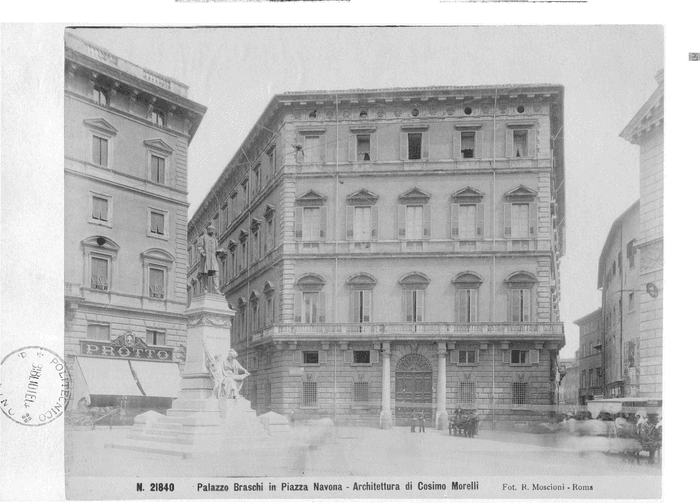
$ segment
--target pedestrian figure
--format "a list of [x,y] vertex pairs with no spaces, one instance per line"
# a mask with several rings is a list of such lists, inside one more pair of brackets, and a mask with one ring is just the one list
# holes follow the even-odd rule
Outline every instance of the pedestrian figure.
[[411,431],[412,433],[415,432],[415,431],[417,420],[415,412],[412,414],[411,423]]
[[419,418],[419,432],[425,432],[425,416],[424,412],[421,412],[421,414]]

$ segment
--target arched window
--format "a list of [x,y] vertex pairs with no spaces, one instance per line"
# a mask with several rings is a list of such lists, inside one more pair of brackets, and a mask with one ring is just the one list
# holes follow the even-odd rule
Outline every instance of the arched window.
[[372,316],[372,289],[376,286],[377,282],[376,278],[366,273],[359,273],[350,277],[347,281],[348,288],[351,290],[350,295],[350,319],[351,323],[368,323],[373,321]]
[[260,294],[256,290],[252,290],[249,300],[250,300],[250,315],[251,331],[255,331],[259,329],[261,325],[261,319],[260,298]]
[[536,277],[530,273],[522,271],[510,275],[506,280],[509,290],[509,303],[508,322],[528,322],[532,321],[532,291],[537,282]]
[[325,280],[319,276],[314,274],[306,274],[296,281],[296,291],[294,293],[294,319],[296,323],[326,323],[326,292],[321,291],[325,285]]
[[264,326],[272,325],[275,321],[275,291],[274,287],[271,282],[267,281],[264,286],[263,290],[264,302]]
[[428,277],[421,273],[417,272],[413,272],[401,278],[399,282],[403,290],[403,299],[402,320],[408,322],[421,322],[425,321],[425,291],[430,281]]
[[100,291],[108,291],[116,289],[115,279],[119,277],[117,273],[117,258],[120,247],[111,239],[101,236],[93,236],[86,239],[81,242],[84,256],[84,287],[87,288]]
[[143,296],[152,299],[159,299],[161,300],[172,299],[174,295],[174,284],[170,279],[170,275],[175,259],[170,253],[164,250],[155,248],[152,248],[141,253],[143,272]]

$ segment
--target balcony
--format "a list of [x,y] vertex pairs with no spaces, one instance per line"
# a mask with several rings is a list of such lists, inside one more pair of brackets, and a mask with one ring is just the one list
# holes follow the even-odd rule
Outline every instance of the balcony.
[[490,322],[464,324],[444,322],[423,322],[421,323],[347,323],[305,324],[301,323],[289,324],[278,324],[253,332],[252,337],[253,342],[265,340],[290,341],[326,341],[334,339],[345,341],[355,340],[388,341],[414,340],[418,338],[434,338],[443,341],[459,341],[470,340],[484,342],[495,340],[521,340],[564,343],[564,324],[559,322],[524,323]]

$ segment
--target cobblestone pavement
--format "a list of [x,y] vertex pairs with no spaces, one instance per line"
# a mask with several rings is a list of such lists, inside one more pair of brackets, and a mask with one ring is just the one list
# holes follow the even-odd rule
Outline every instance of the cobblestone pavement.
[[632,464],[619,455],[604,455],[606,438],[594,439],[481,430],[476,438],[454,437],[443,431],[429,429],[424,433],[411,433],[407,427],[385,430],[355,427],[337,427],[326,440],[321,441],[308,429],[296,428],[285,438],[277,438],[260,447],[247,448],[233,456],[229,453],[214,453],[188,460],[163,455],[104,448],[104,444],[125,438],[128,430],[122,429],[66,432],[66,475],[71,476],[204,476],[213,477],[272,476],[413,476],[488,475],[609,475],[616,474],[661,476],[660,462],[651,466],[644,457],[640,464]]

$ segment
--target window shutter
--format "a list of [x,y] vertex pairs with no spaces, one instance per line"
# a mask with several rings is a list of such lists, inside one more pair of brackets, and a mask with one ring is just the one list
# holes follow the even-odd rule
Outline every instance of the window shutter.
[[502,363],[510,363],[510,350],[503,350],[502,353]]
[[378,137],[377,133],[372,133],[370,136],[370,161],[378,161]]
[[513,157],[513,130],[511,129],[506,129],[506,157]]
[[323,205],[320,209],[320,219],[319,226],[320,230],[319,235],[321,240],[325,241],[327,238],[327,233],[328,211],[328,207]]
[[530,359],[530,363],[533,364],[538,364],[539,362],[539,357],[540,353],[539,350],[531,350],[529,351]]
[[379,351],[377,350],[370,350],[370,364],[377,364],[379,359],[378,357],[379,355]]
[[327,143],[325,135],[320,135],[319,138],[319,146],[318,144],[319,152],[319,160],[320,162],[324,162],[326,161],[326,157]]
[[294,292],[294,323],[302,323],[302,292]]
[[423,133],[422,134],[422,158],[423,160],[427,160],[429,159],[430,147],[430,132],[428,131]]
[[424,290],[416,290],[416,322],[420,322],[424,321]]
[[460,159],[462,158],[461,153],[461,131],[454,131],[453,136],[453,158],[456,159]]
[[302,352],[299,350],[295,350],[293,351],[292,352],[292,359],[293,363],[297,364],[301,364],[302,360]]
[[379,211],[377,205],[373,205],[371,208],[371,240],[378,240],[378,215]]
[[357,160],[357,135],[350,134],[348,138],[348,161],[353,162]]
[[348,349],[344,351],[343,359],[345,364],[352,364],[354,359],[353,360],[354,355],[352,350]]
[[522,321],[527,322],[531,321],[530,317],[531,309],[531,290],[522,290],[523,302],[523,312]]
[[403,295],[403,317],[405,321],[409,322],[414,321],[412,318],[413,311],[412,306],[413,308],[413,291],[408,290],[404,290]]
[[534,203],[529,203],[529,231],[531,236],[537,236],[537,214],[538,208],[537,203],[533,202]]
[[100,140],[97,136],[93,136],[92,146],[93,153],[92,158],[92,162],[99,165],[100,163]]
[[459,204],[451,204],[451,235],[452,239],[459,239]]
[[301,240],[303,236],[303,208],[298,206],[295,210],[295,220],[294,225],[295,233],[295,237],[297,240]]
[[504,203],[504,236],[509,238],[512,234],[511,213],[512,203]]
[[482,158],[483,156],[483,132],[481,131],[476,131],[475,136],[475,146],[474,157],[477,158]]
[[477,308],[478,297],[477,290],[471,289],[473,290],[469,290],[470,303],[469,310],[470,310],[469,317],[469,321],[473,323],[477,322],[477,318],[478,306]]
[[450,353],[450,363],[453,364],[457,364],[459,361],[459,351],[457,350],[451,350]]
[[401,131],[400,136],[400,160],[407,160],[408,158],[408,134]]
[[300,163],[304,161],[304,150],[305,140],[304,136],[297,132],[296,137],[296,145],[300,145],[303,147],[300,149],[295,149],[295,162]]
[[406,205],[398,205],[398,239],[405,239],[406,235]]
[[520,306],[521,290],[510,290],[510,302],[511,322],[519,322],[520,320],[519,312]]
[[475,351],[475,362],[479,364],[480,350],[478,347]]
[[367,322],[371,322],[371,301],[372,291],[363,291],[363,320],[361,321]]
[[319,292],[319,323],[326,323],[326,292]]
[[354,290],[356,291],[352,291],[351,302],[351,323],[357,323],[361,322],[360,314],[361,302],[360,300],[361,294],[359,290]]
[[484,228],[485,212],[484,203],[478,203],[476,206],[476,233],[477,237],[484,237]]
[[457,323],[463,323],[462,312],[462,289],[457,289],[455,292],[455,319]]
[[423,207],[423,227],[424,225],[423,234],[424,238],[430,239],[431,235],[431,205],[426,203]]
[[535,127],[527,130],[527,157],[532,158],[537,158],[537,140],[536,142],[537,137]]
[[319,350],[318,353],[319,360],[319,364],[325,364],[327,361],[327,351],[325,350]]
[[346,239],[352,242],[353,238],[354,214],[355,210],[354,206],[346,206]]

